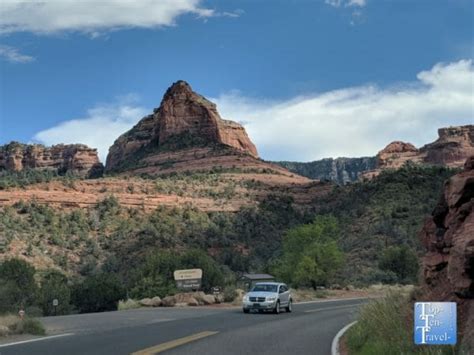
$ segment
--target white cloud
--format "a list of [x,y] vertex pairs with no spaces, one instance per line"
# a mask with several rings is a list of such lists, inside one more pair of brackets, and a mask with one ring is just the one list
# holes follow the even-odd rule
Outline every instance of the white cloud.
[[366,0],[325,0],[326,4],[337,8],[342,6],[347,7],[362,7],[366,6],[367,2]]
[[[306,161],[339,156],[355,157],[360,156],[372,156],[393,140],[404,140],[419,146],[437,139],[437,128],[453,125],[472,124],[474,120],[474,70],[472,61],[464,60],[448,64],[436,64],[432,69],[418,73],[416,81],[384,89],[373,85],[363,85],[299,97],[284,101],[259,100],[247,97],[237,92],[231,92],[211,100],[215,102],[222,117],[243,123],[263,158],[270,160],[289,160]],[[129,99],[123,99],[114,104],[98,106],[88,111],[86,117],[67,121],[35,135],[35,139],[45,144],[70,143],[84,143],[99,149],[100,157],[104,161],[109,147],[117,137],[129,129],[150,110],[144,109]]]
[[119,136],[128,130],[149,111],[136,105],[133,94],[120,99],[117,103],[97,106],[87,111],[86,117],[65,121],[54,127],[38,132],[34,137],[35,140],[47,145],[50,145],[62,143],[69,144],[81,143],[98,149],[100,160],[105,163],[105,159],[108,152],[108,149]]
[[34,57],[20,53],[18,49],[10,46],[4,45],[0,45],[0,58],[2,58],[7,61],[13,63],[28,63],[34,61],[35,59]]
[[364,7],[366,4],[366,0],[350,0],[346,3],[347,5],[345,6],[349,6]]
[[263,158],[271,160],[290,160],[307,161],[330,157],[346,156],[350,157],[365,156],[372,156],[390,142],[396,140],[404,140],[420,146],[437,138],[437,129],[451,125],[472,124],[474,120],[474,70],[472,60],[463,60],[452,64],[437,64],[430,70],[419,73],[416,81],[388,88],[382,88],[372,85],[366,85],[341,89],[279,102],[275,102],[253,99],[235,92],[223,95],[216,99],[217,106],[223,117],[243,122]]
[[109,0],[105,1],[87,0],[3,0],[1,5],[0,18],[0,33],[9,33],[23,31],[42,34],[54,33],[64,31],[77,31],[95,34],[109,30],[134,27],[141,28],[153,28],[174,25],[177,18],[185,14],[192,14],[204,18],[212,16],[215,11],[200,6],[201,0]]

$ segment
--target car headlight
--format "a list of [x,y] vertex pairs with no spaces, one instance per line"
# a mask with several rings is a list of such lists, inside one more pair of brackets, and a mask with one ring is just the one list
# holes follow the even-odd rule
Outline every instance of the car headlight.
[[248,295],[244,295],[243,297],[243,301],[246,302],[250,301],[249,300],[249,296]]
[[269,301],[275,301],[277,298],[273,296],[271,297],[267,297],[266,300]]

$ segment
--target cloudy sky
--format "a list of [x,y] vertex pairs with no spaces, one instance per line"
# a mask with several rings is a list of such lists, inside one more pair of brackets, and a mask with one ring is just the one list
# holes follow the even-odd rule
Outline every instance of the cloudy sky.
[[0,5],[0,145],[13,140],[48,144],[65,143],[84,143],[98,148],[103,160],[114,140],[160,103],[163,93],[170,84],[179,79],[187,80],[196,91],[215,101],[222,116],[243,123],[264,159],[308,161],[328,157],[373,155],[392,140],[405,140],[420,146],[435,139],[438,127],[474,123],[473,0],[242,0],[238,1],[174,0],[53,0],[29,1],[3,0]]

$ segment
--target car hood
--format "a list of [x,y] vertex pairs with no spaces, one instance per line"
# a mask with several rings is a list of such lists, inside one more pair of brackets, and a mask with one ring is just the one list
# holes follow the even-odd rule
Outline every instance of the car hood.
[[278,295],[278,293],[272,292],[267,292],[259,291],[257,292],[250,292],[246,294],[249,297],[277,297]]

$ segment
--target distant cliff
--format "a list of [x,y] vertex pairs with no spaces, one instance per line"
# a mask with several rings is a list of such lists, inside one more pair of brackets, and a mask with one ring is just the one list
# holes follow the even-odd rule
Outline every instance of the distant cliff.
[[64,174],[68,172],[85,177],[95,177],[101,175],[103,171],[103,166],[100,162],[98,157],[97,150],[82,144],[65,145],[61,144],[48,147],[38,144],[24,144],[15,142],[0,146],[0,170],[15,171],[21,171],[26,169],[53,170],[60,174]]
[[339,184],[344,184],[358,180],[360,175],[365,172],[376,168],[376,157],[363,157],[361,158],[338,158],[334,159],[330,158],[305,163],[285,161],[277,162],[276,163],[300,175],[319,180],[328,180],[336,182]]
[[329,180],[342,184],[356,181],[362,179],[371,179],[385,169],[398,169],[407,163],[443,166],[454,168],[461,168],[468,157],[474,155],[474,125],[440,128],[438,132],[438,139],[432,143],[427,144],[418,149],[413,144],[400,141],[395,141],[389,144],[374,157],[325,159],[306,163],[283,161],[276,163],[300,175],[314,179]]

